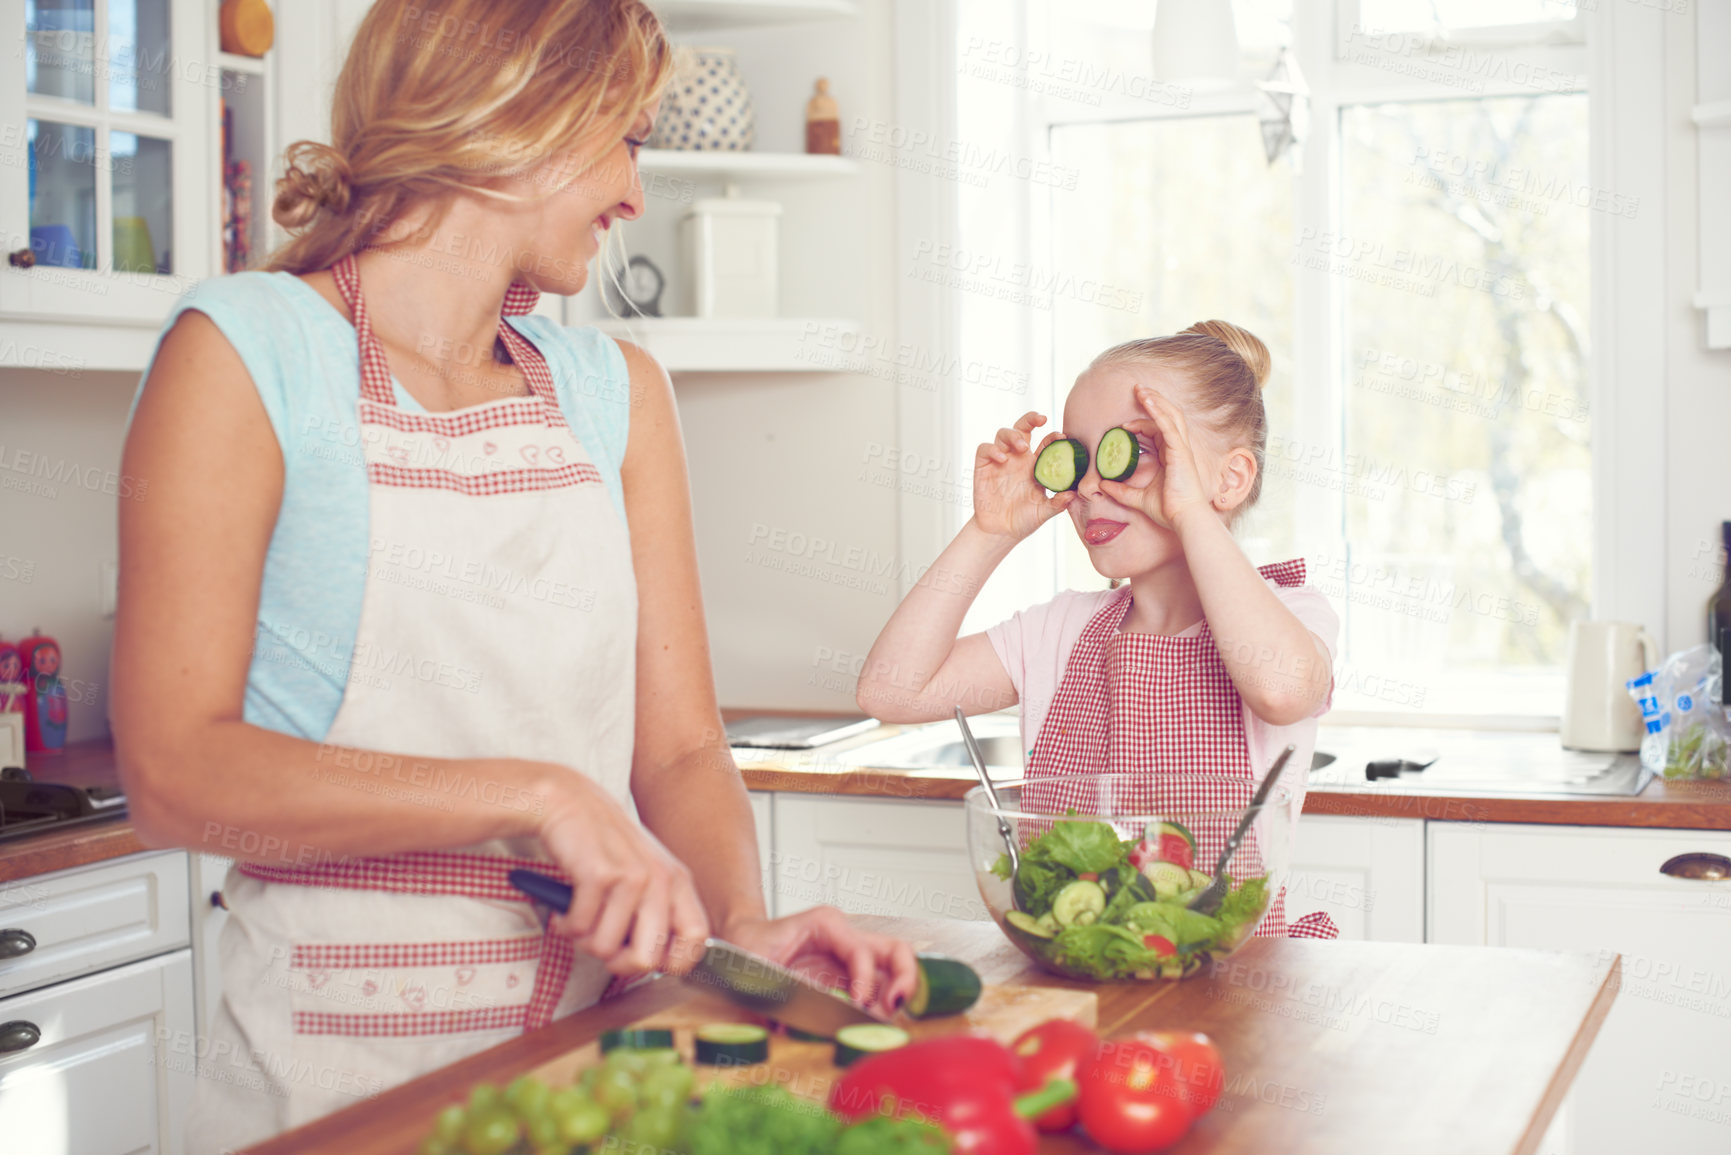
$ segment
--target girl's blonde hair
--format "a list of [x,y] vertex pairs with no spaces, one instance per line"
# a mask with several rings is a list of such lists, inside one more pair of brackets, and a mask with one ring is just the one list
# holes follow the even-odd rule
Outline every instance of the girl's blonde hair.
[[455,193],[499,194],[492,185],[530,172],[556,154],[623,131],[660,94],[672,71],[671,52],[659,21],[641,0],[441,0],[434,9],[420,0],[376,0],[359,26],[333,93],[331,145],[301,140],[286,150],[286,173],[277,183],[272,218],[296,236],[270,256],[265,268],[300,273],[319,271],[370,245],[408,210],[429,203],[446,204]]
[[1201,321],[1175,335],[1130,341],[1105,350],[1095,358],[1089,368],[1119,365],[1157,365],[1181,373],[1195,392],[1197,405],[1217,432],[1238,438],[1253,452],[1257,471],[1248,496],[1234,513],[1246,511],[1260,496],[1268,430],[1262,390],[1271,372],[1271,357],[1265,344],[1249,331],[1224,320]]

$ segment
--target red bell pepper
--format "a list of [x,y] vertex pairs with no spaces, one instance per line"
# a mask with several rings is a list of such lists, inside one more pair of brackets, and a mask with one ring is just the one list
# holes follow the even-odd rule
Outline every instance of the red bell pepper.
[[975,1036],[954,1036],[921,1041],[858,1061],[832,1088],[829,1106],[849,1122],[880,1112],[920,1117],[939,1126],[948,1134],[955,1155],[1036,1155],[1038,1135],[1029,1121],[1076,1096],[1075,1082],[1057,1078],[1037,1091],[1017,1097],[1022,1071],[1015,1055],[994,1040]]
[[[1015,1040],[1011,1047],[1022,1063],[1022,1090],[1039,1089],[1055,1078],[1074,1079],[1079,1064],[1090,1056],[1100,1041],[1094,1031],[1073,1020],[1054,1018],[1029,1029]],[[1076,1121],[1076,1103],[1068,1101],[1035,1118],[1034,1125],[1041,1133],[1054,1133],[1068,1130]]]

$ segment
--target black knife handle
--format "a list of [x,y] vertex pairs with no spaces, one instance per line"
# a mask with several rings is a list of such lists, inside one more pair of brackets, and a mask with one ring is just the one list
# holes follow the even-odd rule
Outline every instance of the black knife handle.
[[573,887],[549,876],[533,871],[516,869],[509,872],[508,879],[511,884],[532,898],[561,913],[568,912],[573,896]]

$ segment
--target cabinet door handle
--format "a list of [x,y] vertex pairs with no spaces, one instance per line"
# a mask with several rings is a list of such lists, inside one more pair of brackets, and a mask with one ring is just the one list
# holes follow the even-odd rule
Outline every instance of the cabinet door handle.
[[34,950],[37,944],[35,939],[28,931],[18,928],[0,928],[0,960],[15,958],[28,954]]
[[1721,854],[1698,852],[1692,852],[1675,856],[1665,862],[1660,868],[1661,872],[1674,877],[1715,881],[1731,879],[1731,858]]
[[26,247],[17,250],[9,254],[8,259],[9,264],[13,267],[27,270],[35,265],[35,254],[31,248]]
[[21,1020],[13,1020],[0,1025],[0,1053],[11,1053],[25,1050],[39,1042],[41,1037],[40,1029],[33,1023]]

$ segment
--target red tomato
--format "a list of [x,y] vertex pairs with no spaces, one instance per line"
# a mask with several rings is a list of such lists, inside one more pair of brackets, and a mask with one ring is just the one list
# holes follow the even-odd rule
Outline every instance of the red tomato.
[[1083,872],[1078,875],[1079,879],[1083,881],[1097,881],[1099,876],[1097,872]]
[[1157,847],[1143,839],[1129,853],[1128,862],[1139,870],[1147,862],[1156,861],[1159,857]]
[[1187,870],[1193,869],[1193,848],[1184,838],[1176,834],[1160,834],[1158,845],[1158,856],[1160,860],[1175,864]]
[[1154,951],[1162,958],[1170,957],[1176,953],[1176,946],[1172,941],[1162,936],[1154,934],[1147,934],[1143,940],[1143,945],[1148,949]]
[[[1100,1041],[1092,1030],[1071,1020],[1053,1019],[1028,1030],[1016,1039],[1010,1048],[1022,1061],[1022,1076],[1018,1089],[1022,1091],[1037,1090],[1055,1078],[1075,1079],[1078,1064],[1092,1054]],[[1073,1099],[1032,1120],[1040,1132],[1056,1132],[1069,1129],[1076,1121],[1076,1103]]]
[[1185,1135],[1192,1119],[1192,1110],[1163,1055],[1150,1044],[1135,1039],[1103,1043],[1079,1066],[1077,1080],[1079,1085],[1078,1120],[1092,1140],[1109,1151],[1129,1155],[1165,1150]]
[[1224,1082],[1224,1067],[1218,1050],[1207,1034],[1191,1031],[1161,1030],[1139,1032],[1133,1037],[1152,1046],[1166,1058],[1169,1067],[1190,1104],[1194,1116],[1199,1118],[1212,1108],[1220,1095]]

